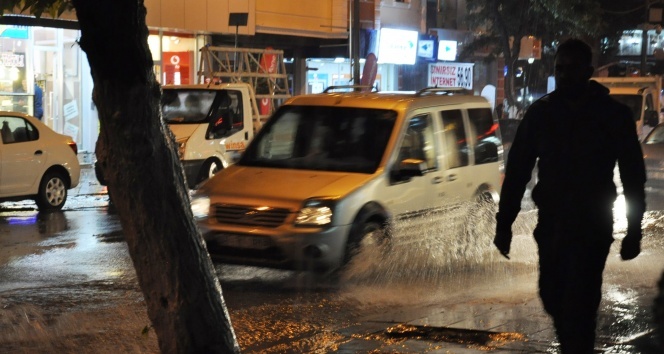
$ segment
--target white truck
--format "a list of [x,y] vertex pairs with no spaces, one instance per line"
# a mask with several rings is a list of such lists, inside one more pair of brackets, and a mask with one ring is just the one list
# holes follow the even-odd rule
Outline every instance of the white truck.
[[651,129],[659,123],[659,116],[662,106],[661,98],[662,86],[662,76],[651,76],[649,77],[594,77],[592,79],[609,88],[611,96],[630,107],[637,127],[637,133],[641,141]]
[[247,83],[211,83],[207,84],[181,85],[166,85],[162,87],[162,116],[175,137],[178,144],[179,157],[182,162],[188,186],[193,189],[200,183],[234,162],[239,157],[262,124],[259,115],[253,88]]
[[283,51],[271,49],[232,48],[206,46],[201,49],[201,58],[198,76],[199,84],[187,85],[166,85],[162,87],[162,110],[163,118],[174,134],[179,147],[179,157],[183,164],[188,186],[193,189],[200,183],[237,160],[248,144],[277,106],[284,100],[290,97],[288,78],[283,61]]
[[[202,56],[198,76],[198,84],[182,85],[162,85],[162,117],[174,135],[178,144],[179,157],[183,165],[188,187],[194,189],[197,185],[236,161],[254,136],[278,105],[290,96],[288,85],[288,79],[283,62],[283,51],[268,49],[259,49],[212,47],[201,47]],[[95,172],[100,183],[105,185],[102,164],[95,163]],[[256,95],[256,89],[267,91]]]

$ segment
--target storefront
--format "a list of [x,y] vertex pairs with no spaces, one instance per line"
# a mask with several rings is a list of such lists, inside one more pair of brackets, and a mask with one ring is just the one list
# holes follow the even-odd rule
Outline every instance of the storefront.
[[200,59],[200,53],[199,49],[207,43],[204,35],[198,35],[198,36],[180,33],[171,33],[158,30],[151,30],[148,41],[155,67],[155,74],[159,82],[163,84],[173,84],[180,85],[193,84],[197,83],[197,75]]
[[[39,86],[42,90],[43,122],[57,132],[72,136],[78,145],[82,162],[88,163],[92,161],[99,128],[97,112],[92,101],[93,84],[87,59],[77,42],[79,30],[33,26],[0,25],[0,110],[17,111],[34,115],[35,87]],[[203,44],[203,36],[183,35],[174,35],[155,30],[150,35],[149,42],[153,57],[157,79],[162,83],[177,84],[195,83],[199,49]]]
[[42,91],[41,99],[44,113],[42,119],[44,123],[56,131],[73,137],[78,142],[80,151],[90,151],[96,139],[90,132],[96,131],[96,119],[88,119],[92,110],[91,97],[92,83],[87,65],[76,42],[79,32],[75,30],[11,25],[0,25],[0,105],[0,109],[17,111],[33,115],[35,114],[35,93],[37,85]]
[[[352,71],[351,67],[350,60],[346,58],[323,58],[313,59],[307,59],[307,85],[306,94],[322,92],[330,86],[335,86],[354,85],[351,76]],[[397,90],[398,78],[398,69],[397,65],[391,64],[379,64],[377,68],[377,72],[374,85],[379,91],[393,91]],[[360,74],[364,69],[365,59],[360,59]]]

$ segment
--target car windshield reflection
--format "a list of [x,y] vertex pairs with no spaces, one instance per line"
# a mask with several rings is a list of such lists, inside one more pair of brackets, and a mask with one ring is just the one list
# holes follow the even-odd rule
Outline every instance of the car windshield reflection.
[[200,123],[205,121],[211,108],[216,96],[216,91],[210,90],[208,91],[179,89],[181,90],[164,90],[161,101],[163,118],[168,124],[189,123]]

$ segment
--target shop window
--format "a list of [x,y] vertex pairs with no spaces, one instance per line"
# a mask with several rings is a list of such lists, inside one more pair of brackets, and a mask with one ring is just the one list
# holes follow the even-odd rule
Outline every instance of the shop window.
[[[197,83],[195,72],[197,66],[196,59],[196,54],[198,51],[196,39],[193,35],[166,33],[161,33],[161,49],[159,46],[159,34],[152,33],[148,41],[153,56],[155,73],[161,84],[167,84],[184,85]],[[161,55],[154,55],[161,50]],[[160,60],[154,60],[155,57]]]

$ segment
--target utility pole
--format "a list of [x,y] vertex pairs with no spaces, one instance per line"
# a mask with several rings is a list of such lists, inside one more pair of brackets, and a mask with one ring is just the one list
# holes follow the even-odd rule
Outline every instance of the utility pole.
[[353,71],[352,75],[353,79],[353,84],[360,85],[360,65],[359,58],[360,50],[359,46],[360,20],[360,0],[352,0],[352,18],[350,35],[351,37],[351,60]]
[[641,57],[641,65],[640,76],[646,76],[647,68],[647,59],[648,37],[648,30],[650,19],[650,3],[649,5],[650,0],[644,0],[645,3],[644,8],[645,13],[644,14],[644,20],[642,34]]

